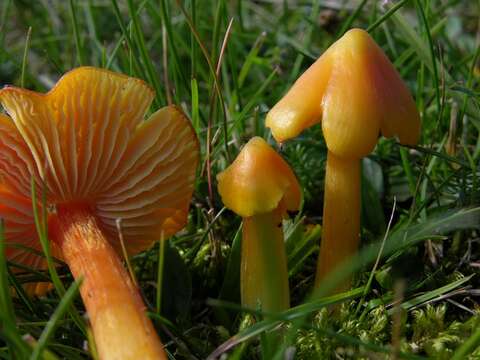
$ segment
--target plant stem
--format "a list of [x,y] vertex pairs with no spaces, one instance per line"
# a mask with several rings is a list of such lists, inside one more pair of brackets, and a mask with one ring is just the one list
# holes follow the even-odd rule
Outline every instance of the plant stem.
[[80,292],[91,322],[100,359],[104,360],[113,359],[166,359],[163,347],[150,320],[146,317],[145,306],[134,284],[115,251],[108,241],[91,213],[84,207],[57,208],[57,216],[50,218],[50,236],[62,249],[65,261],[69,266],[75,279],[83,278],[83,282]]
[[289,295],[287,263],[282,226],[282,215],[278,208],[270,213],[255,215],[244,219],[243,228],[241,266],[241,291],[242,305],[255,309],[259,307],[266,312],[278,312],[289,308]]
[[[316,276],[316,286],[318,287],[321,281],[331,273],[340,264],[356,253],[359,244],[360,224],[360,159],[350,159],[340,158],[328,151],[325,184],[325,191],[323,219],[322,238]],[[338,286],[335,292],[347,289],[350,285],[348,280]]]

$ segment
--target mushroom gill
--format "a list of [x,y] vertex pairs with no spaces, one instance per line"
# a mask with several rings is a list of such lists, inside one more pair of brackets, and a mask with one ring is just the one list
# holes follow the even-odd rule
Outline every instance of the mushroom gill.
[[163,348],[150,321],[145,314],[143,302],[120,260],[121,247],[115,221],[121,219],[123,237],[128,253],[133,254],[148,248],[163,235],[165,239],[184,227],[193,190],[199,151],[198,141],[189,121],[178,108],[171,106],[160,109],[144,121],[145,116],[155,94],[143,81],[105,70],[82,66],[63,76],[51,91],[45,94],[8,86],[0,91],[0,102],[9,116],[0,115],[0,217],[5,219],[7,247],[7,258],[35,268],[45,267],[42,258],[14,244],[41,250],[34,228],[31,195],[31,182],[33,178],[36,190],[44,188],[49,212],[48,218],[49,236],[54,253],[68,264],[75,278],[84,277],[81,294],[92,323],[95,338],[101,358],[143,359],[166,358]]

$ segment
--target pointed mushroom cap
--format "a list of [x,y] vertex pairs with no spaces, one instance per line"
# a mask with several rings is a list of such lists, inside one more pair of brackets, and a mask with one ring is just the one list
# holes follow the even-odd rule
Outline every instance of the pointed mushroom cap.
[[280,142],[296,136],[306,128],[321,121],[328,148],[338,156],[359,158],[365,156],[373,150],[380,132],[387,137],[397,136],[401,143],[412,145],[417,142],[420,134],[420,118],[411,94],[392,64],[366,31],[358,29],[352,29],[328,49],[296,82],[289,91],[271,110],[267,116],[266,126],[270,128],[275,139]]
[[260,137],[254,137],[246,144],[231,165],[217,176],[218,184],[218,190],[226,207],[243,217],[247,217],[275,210],[279,206],[284,206],[287,210],[298,211],[301,201],[301,188],[291,168],[280,155],[276,152]]
[[[143,81],[105,70],[82,66],[65,74],[51,91],[45,94],[13,87],[6,87],[0,91],[0,101],[9,116],[0,115],[0,218],[6,218],[6,242],[16,242],[40,249],[34,229],[30,197],[32,176],[39,190],[44,179],[48,206],[67,206],[80,203],[89,207],[115,248],[121,252],[116,225],[116,219],[122,219],[122,232],[127,250],[132,254],[147,248],[163,234],[166,239],[186,225],[189,205],[193,191],[195,174],[199,156],[199,144],[191,124],[180,109],[170,106],[160,109],[144,121],[144,117],[154,97],[153,91]],[[22,262],[37,267],[42,265],[35,259],[24,258]]]

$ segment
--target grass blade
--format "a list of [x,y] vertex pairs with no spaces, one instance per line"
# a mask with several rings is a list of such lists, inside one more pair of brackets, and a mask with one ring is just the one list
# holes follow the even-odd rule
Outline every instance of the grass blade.
[[51,317],[49,321],[44,329],[32,354],[29,360],[37,360],[41,359],[42,353],[47,346],[48,342],[53,334],[58,325],[58,323],[71,306],[72,306],[73,302],[78,295],[79,291],[82,282],[82,278],[73,283],[66,292],[62,298],[57,308]]
[[28,346],[23,340],[17,330],[14,310],[12,301],[10,295],[10,290],[8,278],[8,273],[7,262],[5,256],[5,232],[3,219],[0,219],[0,323],[1,325],[0,330],[3,332],[11,352],[14,357],[17,356],[20,358],[24,358],[28,356],[29,352]]
[[[44,253],[45,254],[48,270],[53,283],[59,297],[63,297],[65,294],[65,288],[57,272],[51,252],[48,236],[48,232],[46,218],[47,220],[46,207],[47,209],[45,189],[42,192],[42,216],[40,216],[37,206],[38,205],[35,185],[35,181],[32,177],[31,184],[31,194],[34,218],[38,236]],[[69,310],[70,315],[83,334],[86,335],[85,323],[84,322],[74,307]]]
[[149,82],[152,84],[155,90],[156,98],[156,105],[159,107],[166,102],[161,91],[161,86],[159,81],[159,77],[156,71],[151,58],[148,53],[145,42],[145,40],[140,24],[133,0],[127,0],[127,2],[132,22],[134,32],[134,36],[136,41],[137,47],[139,49],[141,58],[143,63],[146,68],[146,72],[148,75]]
[[451,291],[460,286],[470,281],[473,276],[473,274],[469,276],[452,282],[444,286],[411,299],[401,304],[401,307],[406,310],[409,310],[439,296]]
[[69,7],[73,30],[74,32],[75,43],[77,52],[77,60],[80,66],[85,65],[86,63],[85,55],[82,42],[81,41],[76,12],[76,8],[74,2],[74,0],[69,0]]
[[20,86],[23,87],[25,86],[25,74],[28,56],[28,52],[30,44],[31,37],[32,27],[29,27],[27,33],[22,61],[21,72],[21,77]]

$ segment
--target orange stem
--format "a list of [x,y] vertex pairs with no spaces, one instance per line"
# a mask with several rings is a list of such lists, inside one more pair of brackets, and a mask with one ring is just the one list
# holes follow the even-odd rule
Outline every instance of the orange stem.
[[69,266],[74,278],[82,277],[83,281],[80,291],[91,322],[99,356],[101,360],[118,359],[167,359],[163,347],[151,322],[146,315],[145,306],[136,288],[114,249],[109,243],[91,213],[83,208],[77,208],[73,210],[59,209],[57,215],[50,222],[50,236],[62,249],[65,261]]
[[[328,151],[325,185],[322,237],[316,277],[316,287],[341,264],[357,252],[360,232],[360,160],[341,158]],[[350,278],[340,285],[333,292],[340,292],[350,287]]]

